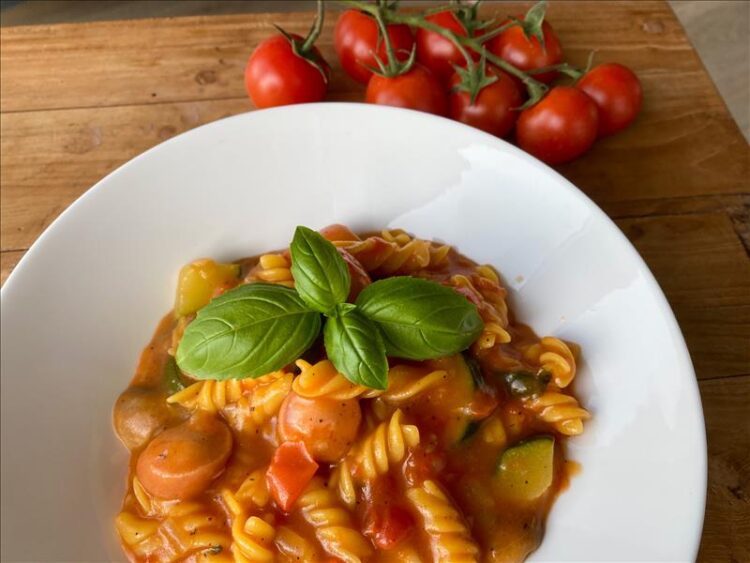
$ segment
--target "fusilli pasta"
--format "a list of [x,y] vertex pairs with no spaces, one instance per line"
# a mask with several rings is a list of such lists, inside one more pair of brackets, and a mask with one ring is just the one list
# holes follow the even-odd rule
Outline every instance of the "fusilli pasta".
[[348,563],[359,563],[372,552],[368,541],[353,526],[349,513],[338,501],[334,493],[324,485],[321,477],[315,477],[297,501],[297,506],[305,519],[314,527],[317,539],[328,553]]
[[424,528],[430,536],[434,562],[458,563],[478,561],[478,547],[472,540],[469,531],[460,514],[439,486],[433,480],[425,480],[421,487],[408,488],[406,495],[423,518]]
[[290,270],[291,266],[290,260],[283,254],[267,254],[260,256],[258,264],[249,271],[246,281],[260,281],[282,285],[288,287],[294,287],[294,281]]
[[581,434],[583,430],[583,420],[590,418],[590,413],[581,407],[575,397],[563,393],[551,386],[547,391],[538,397],[525,400],[524,406],[534,412],[538,418],[552,425],[556,430],[562,434],[571,436]]
[[474,345],[478,350],[489,349],[497,343],[509,343],[512,338],[508,329],[508,312],[505,297],[505,290],[499,284],[497,276],[490,267],[480,267],[482,273],[476,273],[468,277],[462,274],[452,275],[449,280],[450,284],[457,289],[476,305],[484,323],[484,330]]
[[287,526],[280,526],[277,530],[275,540],[275,544],[279,552],[283,554],[293,561],[305,562],[314,561],[316,551],[313,545],[302,536]]
[[415,447],[419,442],[419,431],[417,426],[402,423],[403,413],[399,408],[394,413],[388,422],[383,422],[358,445],[354,457],[354,477],[364,480],[371,480],[380,475],[385,474],[388,470],[390,465],[401,462],[404,458],[408,447]]
[[311,364],[303,360],[297,360],[296,365],[301,369],[300,374],[294,379],[292,390],[299,395],[308,398],[325,397],[330,399],[345,400],[357,397],[364,398],[373,398],[378,397],[387,402],[396,404],[412,398],[418,394],[443,381],[446,377],[446,372],[442,370],[431,370],[405,365],[397,365],[389,370],[388,387],[385,391],[376,390],[352,383],[339,373],[329,360],[324,360]]
[[343,247],[358,260],[368,272],[380,275],[410,274],[428,267],[440,265],[446,260],[450,247],[445,245],[435,246],[431,242],[413,238],[403,231],[399,230],[383,231],[382,237],[369,237],[361,241],[340,241],[335,244]]
[[231,546],[231,550],[237,563],[260,563],[274,560],[276,551],[273,542],[275,535],[275,530],[273,526],[259,517],[255,516],[247,517],[246,513],[241,512],[234,516],[231,529],[233,542]]
[[553,383],[560,388],[565,388],[572,382],[575,377],[576,371],[576,361],[573,353],[569,346],[563,341],[553,337],[544,337],[538,342],[530,345],[524,348],[523,353],[526,360],[531,362],[537,364],[551,374]]
[[356,493],[348,460],[344,459],[333,470],[329,483],[329,487],[338,491],[339,496],[342,501],[350,510],[354,509],[356,502]]

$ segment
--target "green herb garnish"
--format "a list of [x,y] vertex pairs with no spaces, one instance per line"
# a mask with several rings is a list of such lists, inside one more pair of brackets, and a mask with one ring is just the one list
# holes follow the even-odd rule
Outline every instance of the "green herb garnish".
[[550,372],[541,369],[536,372],[532,372],[523,370],[512,372],[506,372],[500,374],[510,396],[516,398],[522,398],[535,397],[541,395],[545,390],[551,378]]
[[295,288],[304,302],[312,309],[330,316],[338,304],[345,302],[349,293],[351,281],[348,266],[334,246],[318,233],[306,227],[301,226],[296,229],[290,249],[292,260],[291,272],[295,282]]
[[353,305],[345,304],[338,315],[327,320],[324,330],[324,342],[329,358],[339,371],[352,381],[376,389],[385,389],[387,385],[388,364],[386,357],[386,349],[380,332],[375,324]]
[[465,349],[481,334],[483,324],[475,306],[453,289],[425,279],[406,277],[393,277],[378,281],[365,288],[358,297],[356,304],[367,317],[377,323],[383,334],[388,355],[408,359],[423,360],[446,356]]
[[454,354],[467,348],[481,333],[484,325],[475,306],[452,289],[431,281],[408,277],[394,277],[375,282],[365,289],[354,304],[345,303],[351,284],[348,266],[332,243],[316,232],[301,226],[296,229],[290,248],[295,289],[264,283],[242,285],[223,294],[198,311],[196,319],[188,325],[177,351],[176,360],[181,370],[200,379],[220,379],[257,377],[282,368],[301,356],[318,337],[322,324],[321,313],[327,317],[324,330],[324,342],[327,354],[337,370],[354,383],[378,389],[387,388],[388,363],[386,356],[423,360]]
[[294,290],[278,285],[262,283],[253,283],[240,286],[223,294],[198,311],[196,319],[188,325],[177,350],[176,359],[178,365],[183,371],[201,379],[224,379],[260,376],[279,369],[298,357],[311,345],[319,333],[321,324],[320,314],[310,310]]

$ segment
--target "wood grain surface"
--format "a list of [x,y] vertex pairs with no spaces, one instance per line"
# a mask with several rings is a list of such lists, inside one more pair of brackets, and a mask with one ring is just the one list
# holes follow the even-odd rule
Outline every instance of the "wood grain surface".
[[[750,226],[750,150],[667,4],[659,1],[551,2],[548,17],[559,34],[569,60],[582,64],[589,50],[596,50],[598,61],[617,61],[632,67],[642,79],[645,99],[642,115],[628,131],[598,143],[589,155],[558,169],[607,212],[641,252],[669,299],[688,343],[700,383],[709,442],[709,490],[700,561],[750,561],[750,258]],[[206,122],[253,109],[244,92],[242,72],[251,49],[272,31],[272,21],[293,32],[304,33],[312,18],[308,12],[179,18],[0,28],[0,274],[3,281],[36,238],[73,200],[109,172],[155,144]],[[334,67],[329,99],[361,101],[364,90],[345,76],[335,63],[331,31],[336,13],[329,12],[319,47]],[[528,4],[486,5],[485,13],[513,14],[524,10]]]

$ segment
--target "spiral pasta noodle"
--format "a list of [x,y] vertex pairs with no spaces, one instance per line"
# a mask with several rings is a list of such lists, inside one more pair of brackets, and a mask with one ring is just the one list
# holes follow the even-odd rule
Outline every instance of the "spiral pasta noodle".
[[356,502],[356,493],[348,460],[344,459],[335,467],[331,475],[329,486],[333,489],[337,490],[341,500],[350,510],[354,509]]
[[302,536],[287,526],[281,526],[276,530],[275,544],[278,551],[293,561],[298,561],[302,562],[313,561],[316,554],[314,546]]
[[247,517],[247,513],[241,512],[234,516],[231,529],[232,539],[231,551],[237,563],[258,563],[274,561],[276,551],[274,546],[275,530],[273,526],[258,516]]
[[572,382],[576,374],[576,361],[572,349],[564,342],[556,338],[547,336],[542,338],[539,342],[526,347],[523,352],[526,359],[531,362],[536,363],[551,374],[553,383],[560,388],[565,388]]
[[361,442],[357,449],[354,459],[355,468],[354,475],[362,480],[371,480],[380,475],[387,473],[390,465],[401,462],[405,457],[407,448],[416,446],[420,441],[419,431],[416,426],[402,423],[403,413],[399,408],[394,413],[388,422],[383,422]]
[[264,423],[277,413],[281,404],[291,388],[293,378],[292,374],[281,372],[274,372],[260,378],[252,379],[217,381],[209,380],[197,382],[167,398],[167,402],[179,404],[192,410],[199,409],[211,413],[221,412],[224,416],[232,421],[232,425],[241,431],[248,431]]
[[364,386],[353,384],[337,371],[330,360],[324,360],[311,364],[304,360],[297,360],[296,365],[301,370],[299,375],[293,380],[292,390],[301,397],[312,398],[323,397],[338,400],[346,400],[361,396],[365,398],[377,396],[380,392]]
[[[497,343],[506,344],[513,340],[508,329],[507,307],[504,296],[504,291],[494,279],[476,274],[470,278],[462,274],[456,274],[449,279],[450,285],[460,290],[469,300],[475,304],[484,323],[484,329],[474,346],[480,350],[491,348]],[[494,272],[490,269],[485,267],[485,275],[490,275],[486,272]]]
[[436,266],[444,263],[450,250],[450,246],[442,245],[437,247],[428,241],[413,238],[403,231],[399,230],[383,231],[382,237],[369,237],[361,241],[340,241],[335,244],[344,248],[357,259],[367,271],[379,275],[411,274],[426,268],[431,265]]
[[353,525],[349,513],[338,501],[334,493],[324,485],[321,477],[314,477],[306,489],[297,501],[297,506],[305,519],[315,528],[315,534],[319,542],[328,553],[348,563],[360,563],[362,559],[370,555],[372,550],[369,543]]
[[433,480],[425,480],[420,487],[409,488],[406,492],[407,497],[422,516],[424,527],[430,537],[434,562],[458,563],[478,561],[478,547],[472,540],[468,529],[461,516],[441,488]]
[[246,503],[258,508],[262,508],[266,506],[269,500],[269,492],[265,476],[268,469],[264,467],[255,470],[245,479],[238,489],[235,495],[238,501]]
[[115,526],[118,533],[124,544],[138,556],[144,556],[151,552],[155,547],[159,547],[162,543],[160,538],[156,536],[161,523],[157,520],[146,518],[128,511],[122,511],[117,516],[115,520]]
[[184,501],[172,505],[167,512],[167,518],[163,524],[165,535],[173,538],[177,546],[177,553],[181,556],[197,551],[222,549],[228,550],[231,543],[229,536],[225,533],[220,521],[216,516],[206,511],[204,506],[200,502]]
[[283,254],[274,253],[276,254],[267,254],[260,256],[258,264],[252,268],[247,277],[247,281],[260,281],[282,285],[288,287],[294,287],[294,281],[291,272],[291,264],[289,259]]
[[562,393],[554,388],[551,388],[538,397],[525,400],[524,406],[534,412],[539,419],[552,425],[556,430],[562,434],[570,436],[581,434],[583,430],[583,421],[590,418],[590,413],[581,407],[575,397]]
[[222,411],[227,405],[238,403],[246,393],[259,386],[267,384],[284,376],[284,372],[279,371],[268,374],[258,378],[232,379],[220,381],[212,380],[199,381],[175,393],[167,398],[167,403],[180,405],[191,410],[199,409],[211,413]]
[[323,360],[313,365],[303,360],[299,360],[295,363],[301,371],[292,384],[292,390],[299,395],[308,398],[324,397],[337,400],[345,400],[357,397],[366,398],[373,398],[378,397],[384,401],[396,404],[408,400],[445,380],[448,374],[443,370],[427,371],[421,368],[404,365],[396,365],[389,370],[388,387],[385,391],[376,390],[352,383],[336,370],[332,363],[328,360]]

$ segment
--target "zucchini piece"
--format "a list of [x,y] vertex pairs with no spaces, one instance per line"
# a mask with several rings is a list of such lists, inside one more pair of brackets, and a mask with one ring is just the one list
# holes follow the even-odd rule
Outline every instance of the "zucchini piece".
[[554,475],[554,437],[545,435],[527,440],[507,449],[500,455],[494,480],[495,489],[505,498],[524,501],[531,501],[540,497],[551,487]]
[[165,388],[170,395],[176,393],[185,388],[180,371],[173,357],[169,356],[166,361],[163,373],[163,380]]
[[449,375],[449,395],[447,404],[440,406],[451,413],[444,421],[442,434],[443,444],[450,446],[456,445],[468,438],[477,430],[479,424],[471,415],[461,410],[471,403],[477,390],[485,386],[478,364],[471,359],[461,354],[454,355],[430,361],[431,368],[446,370]]

